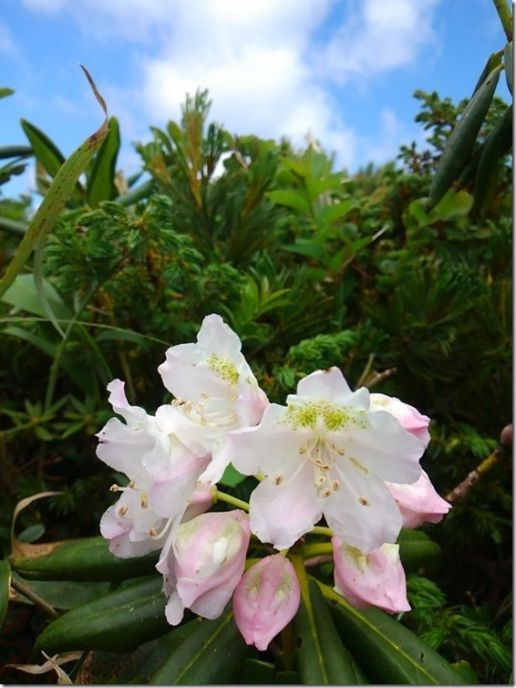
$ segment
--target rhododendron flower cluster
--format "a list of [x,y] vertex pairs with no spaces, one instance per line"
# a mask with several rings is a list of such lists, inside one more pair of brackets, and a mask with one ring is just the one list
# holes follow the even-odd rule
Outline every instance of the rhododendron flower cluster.
[[[391,613],[408,610],[405,576],[396,543],[402,527],[418,527],[423,521],[438,522],[448,510],[450,505],[438,496],[419,462],[430,439],[428,428],[430,419],[400,400],[362,388],[353,392],[338,368],[314,372],[299,381],[296,393],[287,396],[285,405],[269,402],[242,353],[240,339],[217,314],[205,317],[195,342],[171,347],[158,371],[173,399],[150,414],[127,401],[122,380],[114,380],[108,385],[109,401],[118,417],[111,418],[99,433],[98,458],[127,477],[127,484],[111,486],[120,499],[102,516],[100,528],[112,552],[119,557],[133,557],[160,550],[157,570],[163,575],[163,590],[168,599],[165,616],[172,626],[180,623],[186,608],[207,619],[218,618],[232,599],[235,621],[246,642],[264,651],[272,640],[295,616],[301,600],[300,584],[289,553],[310,560],[308,538],[325,538],[325,550],[333,555],[335,590],[356,607],[377,606]],[[244,476],[256,477],[248,504],[226,493],[219,487],[229,466]],[[215,502],[227,502],[233,510],[209,511]],[[245,570],[251,542],[255,563]]]

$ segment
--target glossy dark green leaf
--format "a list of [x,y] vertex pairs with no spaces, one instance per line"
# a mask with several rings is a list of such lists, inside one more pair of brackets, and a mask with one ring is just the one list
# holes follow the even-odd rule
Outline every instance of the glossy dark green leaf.
[[4,559],[5,560],[0,560],[0,628],[1,628],[7,613],[9,598],[9,593],[11,577],[11,569],[8,561]]
[[504,51],[504,67],[507,84],[511,97],[513,94],[513,73],[514,69],[513,56],[513,42],[511,41],[506,44]]
[[430,205],[436,205],[460,174],[472,156],[477,136],[492,101],[502,67],[498,65],[490,73],[468,103],[458,123],[449,138],[438,165],[429,193]]
[[431,540],[427,534],[421,531],[409,529],[403,529],[400,533],[398,540],[400,557],[404,568],[406,572],[416,571],[421,568],[434,568],[439,565],[441,556],[441,549],[439,545]]
[[512,146],[513,110],[512,104],[506,110],[482,146],[476,171],[473,194],[474,196],[473,215],[484,213],[488,208],[497,191],[500,167],[503,159]]
[[302,596],[300,607],[294,619],[295,644],[296,650],[295,655],[297,668],[300,679],[303,684],[319,685],[324,684],[357,684],[365,682],[362,673],[341,640],[331,616],[327,603],[314,580],[306,577],[304,581],[300,581]]
[[122,559],[115,556],[108,550],[108,541],[101,537],[95,537],[65,542],[48,555],[39,557],[19,559],[12,561],[13,568],[22,576],[29,579],[50,580],[105,581],[116,581],[148,574],[153,572],[159,556],[159,552],[154,552],[143,557]]
[[238,681],[238,685],[270,685],[276,681],[274,681],[275,673],[275,666],[270,662],[268,662],[254,658],[246,658],[243,663],[240,675]]
[[96,650],[89,653],[87,662],[83,664],[75,678],[75,683],[83,685],[130,684],[137,684],[144,685],[148,684],[152,676],[163,664],[192,631],[197,625],[198,621],[192,621],[184,623],[158,638],[144,643],[129,653],[113,652]]
[[[64,610],[72,609],[82,604],[94,601],[109,592],[109,582],[105,581],[96,582],[58,581],[47,581],[33,580],[29,581],[20,577],[14,571],[13,580],[22,582],[23,588],[33,593],[55,609]],[[29,603],[33,602],[28,598],[24,598]]]
[[92,602],[76,607],[52,623],[38,636],[34,648],[34,657],[39,658],[42,650],[50,655],[67,650],[92,650],[131,651],[144,642],[161,636],[170,628],[165,617],[166,598],[162,591],[162,578],[158,575],[134,581]]
[[383,611],[374,608],[358,610],[350,606],[344,599],[328,586],[319,584],[324,595],[328,601],[331,612],[339,633],[356,660],[366,671],[371,681],[381,684],[446,685],[464,684],[468,682],[462,674],[456,671],[451,664],[406,627]]
[[171,655],[151,679],[150,684],[173,685],[196,685],[224,684],[235,681],[241,670],[241,665],[249,650],[235,624],[232,611],[226,612],[220,618],[213,621],[199,618],[197,625],[191,633]]
[[113,200],[119,195],[115,184],[116,164],[118,154],[120,147],[120,134],[118,120],[114,117],[109,118],[109,131],[101,146],[92,161],[87,187],[87,202],[92,208],[96,208],[101,201]]

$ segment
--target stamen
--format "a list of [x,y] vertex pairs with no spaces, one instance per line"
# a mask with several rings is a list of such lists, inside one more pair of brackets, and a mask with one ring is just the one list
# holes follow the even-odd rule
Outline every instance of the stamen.
[[332,486],[334,490],[334,491],[338,491],[340,488],[340,483],[338,479],[334,479],[332,482]]
[[281,475],[279,475],[274,478],[274,482],[277,486],[278,485],[283,481],[283,476]]
[[118,511],[119,515],[123,517],[127,514],[128,510],[128,506],[124,504],[125,505],[121,505]]
[[370,504],[370,503],[368,499],[362,496],[360,496],[358,501],[364,506],[369,506]]
[[148,507],[148,501],[146,496],[144,495],[142,495],[141,500],[141,508],[143,509],[147,509]]
[[115,484],[114,484],[110,486],[109,491],[116,493],[116,492],[121,491],[122,491],[122,489],[119,485]]

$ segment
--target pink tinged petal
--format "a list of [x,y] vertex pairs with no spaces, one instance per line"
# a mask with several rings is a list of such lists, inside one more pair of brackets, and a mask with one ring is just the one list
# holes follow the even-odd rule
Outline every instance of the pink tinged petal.
[[170,618],[177,618],[179,605],[175,593],[183,606],[206,618],[215,619],[221,614],[243,573],[247,549],[250,537],[249,520],[246,514],[239,510],[229,512],[204,514],[182,524],[178,529],[173,545],[173,552],[168,554],[168,561],[162,558],[156,567],[163,572],[172,564],[176,583]]
[[426,472],[422,471],[420,478],[413,484],[399,484],[387,483],[387,487],[397,503],[403,519],[403,526],[407,528],[416,528],[424,522],[439,523],[452,506],[437,494]]
[[261,651],[265,651],[273,638],[286,627],[296,614],[300,603],[300,588],[294,568],[291,562],[279,553],[265,558],[253,566],[243,575],[234,592],[233,599],[233,606],[235,621],[247,644],[254,645]]
[[[384,411],[375,411],[367,414],[367,419],[362,427],[356,426],[351,426],[341,442],[347,458],[356,460],[368,470],[374,472],[383,479],[393,482],[411,483],[419,478],[421,471],[419,461],[424,452],[426,446],[424,442],[417,437],[403,429],[395,417]],[[332,433],[331,437],[336,444],[340,444],[337,433]]]
[[339,489],[334,491],[324,501],[324,514],[329,526],[339,538],[351,545],[367,553],[376,549],[386,542],[395,543],[402,526],[402,519],[399,509],[384,482],[374,475],[366,475],[360,467],[352,466],[350,470],[339,474]]
[[129,427],[116,418],[111,418],[97,435],[99,442],[96,451],[98,458],[111,467],[132,477],[141,470],[141,457],[155,447],[156,439],[143,430]]
[[103,514],[100,524],[100,531],[103,536],[109,540],[109,550],[116,556],[122,558],[127,558],[141,556],[161,548],[162,543],[148,538],[145,540],[135,541],[130,538],[133,531],[133,525],[130,520],[124,519],[120,517],[117,511],[117,505],[113,505]]
[[201,514],[205,513],[214,503],[214,487],[209,483],[199,481],[196,485],[195,489],[191,497],[188,501],[188,505],[183,518],[183,522],[190,520]]
[[250,503],[250,516],[251,530],[262,542],[271,543],[278,550],[290,547],[303,535],[310,530],[321,518],[323,505],[322,501],[318,496],[313,481],[313,471],[311,465],[305,462],[294,475],[287,475],[284,480],[277,482],[268,478],[260,483],[251,494]]
[[390,613],[394,613],[411,610],[406,595],[406,577],[399,556],[399,545],[385,544],[380,548],[366,555],[359,550],[344,543],[335,537],[331,540],[334,548],[335,578],[335,589],[341,594],[354,606],[358,608],[373,606],[381,608]]
[[430,418],[422,414],[416,409],[410,405],[403,402],[396,398],[374,392],[371,396],[371,410],[383,410],[387,411],[397,418],[404,429],[418,437],[427,444],[430,440],[430,435],[428,429]]
[[124,389],[125,383],[120,380],[116,379],[107,384],[107,389],[110,393],[108,400],[112,406],[114,411],[125,419],[128,425],[134,425],[145,421],[147,414],[142,408],[130,405],[127,400]]

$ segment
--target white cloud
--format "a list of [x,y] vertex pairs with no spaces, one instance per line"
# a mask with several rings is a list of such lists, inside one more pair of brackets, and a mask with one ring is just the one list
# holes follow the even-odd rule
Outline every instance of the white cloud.
[[[289,137],[296,146],[305,146],[304,138],[309,130],[327,152],[338,151],[337,165],[353,168],[366,149],[377,159],[390,150],[399,130],[393,113],[383,114],[382,137],[374,131],[375,144],[369,143],[352,131],[339,114],[339,103],[330,83],[342,83],[358,75],[361,79],[408,65],[416,58],[420,49],[434,39],[431,26],[433,10],[438,0],[290,0],[92,0],[23,0],[24,4],[34,10],[66,13],[83,33],[100,42],[115,38],[124,40],[133,50],[127,67],[132,73],[132,83],[124,89],[108,83],[98,84],[110,105],[110,111],[119,115],[124,136],[145,140],[149,138],[147,125],[163,126],[170,119],[178,120],[186,94],[207,88],[213,103],[210,117],[235,134],[253,133],[266,138]],[[329,34],[326,44],[320,44],[320,36]]]
[[[436,39],[432,29],[433,12],[438,0],[363,0],[359,3],[348,4],[348,14],[341,19],[339,27],[335,32],[333,38],[321,52],[318,59],[319,71],[331,79],[341,83],[354,76],[368,77],[377,73],[409,65],[414,61],[422,48]],[[338,4],[339,9],[343,9],[346,5]]]
[[0,22],[0,53],[9,54],[14,54],[18,52],[18,47],[16,43],[15,43],[7,26]]

